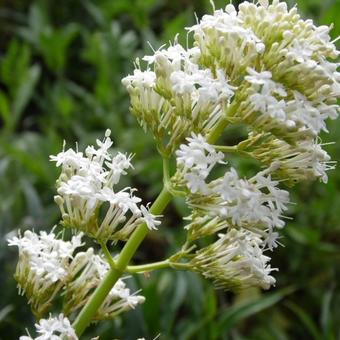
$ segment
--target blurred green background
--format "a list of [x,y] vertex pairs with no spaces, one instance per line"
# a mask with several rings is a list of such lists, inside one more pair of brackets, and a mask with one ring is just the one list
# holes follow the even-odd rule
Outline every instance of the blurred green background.
[[[129,103],[128,97],[120,82],[122,77],[132,71],[135,57],[153,53],[147,42],[156,48],[174,38],[176,33],[181,33],[180,41],[185,42],[184,27],[195,23],[194,11],[200,17],[206,12],[211,12],[209,1],[179,0],[101,0],[95,1],[53,0],[2,0],[0,4],[0,117],[1,121],[0,144],[0,339],[16,339],[25,332],[25,327],[32,329],[34,322],[25,298],[17,295],[16,284],[13,278],[17,257],[16,249],[7,248],[5,237],[20,228],[49,229],[58,222],[58,208],[53,202],[54,188],[57,170],[47,157],[60,151],[64,138],[71,147],[76,140],[83,147],[103,135],[105,129],[110,128],[117,149],[135,154],[133,171],[123,184],[136,186],[146,202],[151,201],[160,190],[162,179],[161,161],[157,154],[151,138],[142,131],[128,111]],[[252,290],[237,296],[212,289],[212,285],[195,274],[162,270],[147,277],[141,276],[129,279],[129,284],[136,289],[140,287],[147,300],[144,305],[116,320],[103,322],[90,328],[83,339],[89,339],[97,334],[102,339],[135,339],[141,336],[151,340],[160,333],[160,339],[340,339],[340,172],[336,170],[329,173],[329,183],[325,185],[318,183],[298,185],[292,192],[291,220],[283,231],[282,247],[273,254],[273,267],[279,267],[276,287],[267,292]],[[186,212],[182,201],[176,200],[166,211],[165,226],[146,239],[135,258],[136,263],[163,259],[178,248],[184,236],[180,216]],[[334,37],[340,35],[340,0],[306,0],[297,2],[304,17],[310,17],[320,24],[335,23]],[[330,134],[322,137],[324,141],[337,141],[340,133],[340,120],[330,123]],[[340,156],[340,143],[325,147],[336,161]],[[249,164],[237,159],[237,165],[246,171]],[[216,8],[224,7],[225,2],[216,1]],[[235,138],[231,133],[228,140]]]

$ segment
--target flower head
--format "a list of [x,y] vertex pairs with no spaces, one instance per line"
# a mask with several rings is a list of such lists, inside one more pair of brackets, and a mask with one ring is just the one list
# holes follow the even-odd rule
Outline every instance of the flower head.
[[206,179],[214,166],[218,163],[223,163],[224,154],[221,152],[216,152],[213,146],[206,142],[205,138],[201,135],[191,134],[193,135],[185,140],[189,143],[180,145],[180,149],[176,151],[176,158],[178,167],[182,168],[184,172],[184,178],[190,191],[193,193],[200,192],[207,193]]
[[[123,85],[127,88],[131,98],[131,111],[145,129],[151,130],[157,142],[159,150],[167,155],[173,152],[182,141],[192,132],[207,132],[214,126],[233,96],[235,88],[229,84],[228,78],[222,70],[217,69],[214,73],[209,68],[201,67],[198,62],[199,50],[195,48],[186,50],[177,43],[165,49],[161,48],[152,56],[147,56],[142,59],[148,62],[148,67],[145,71],[135,70],[133,75],[129,75],[122,80]],[[145,78],[154,80],[146,83]],[[154,71],[149,70],[152,66]]]
[[59,314],[59,316],[55,317],[50,316],[48,319],[40,319],[39,323],[35,324],[36,332],[40,335],[33,339],[31,336],[21,336],[18,340],[58,340],[62,339],[69,340],[79,340],[75,332],[70,323],[69,319],[63,316],[63,314]]
[[124,240],[128,237],[138,224],[143,222],[141,207],[137,206],[141,199],[134,195],[135,189],[127,188],[117,191],[113,188],[119,181],[122,175],[126,175],[128,169],[132,167],[131,162],[131,156],[119,153],[114,156],[110,154],[109,150],[112,145],[109,129],[103,141],[97,140],[97,148],[93,146],[88,146],[85,151],[85,156],[79,152],[75,152],[71,149],[62,152],[55,156],[51,156],[51,160],[56,162],[56,166],[61,166],[62,171],[57,184],[58,195],[54,198],[60,209],[64,226],[78,229],[100,242],[105,242],[109,240]]
[[273,270],[268,263],[270,258],[263,254],[263,242],[260,236],[251,231],[241,229],[239,230],[233,229],[219,235],[219,239],[211,245],[201,249],[195,253],[191,263],[195,270],[203,274],[204,276],[213,280],[218,288],[222,288],[228,290],[239,290],[254,286],[260,287],[266,289],[275,284],[275,279],[270,275]]
[[19,259],[16,270],[15,278],[18,283],[19,292],[26,295],[33,309],[37,315],[42,315],[50,305],[53,299],[68,279],[70,262],[72,262],[74,250],[82,245],[81,239],[83,235],[79,234],[72,237],[71,241],[65,241],[56,238],[56,235],[52,232],[48,234],[42,230],[39,235],[31,231],[25,231],[24,236],[14,237],[8,241],[9,246],[17,246],[19,250]]
[[[278,164],[273,164],[267,169],[258,173],[250,179],[241,178],[235,169],[231,168],[220,177],[208,180],[208,176],[215,165],[222,162],[224,156],[222,152],[216,152],[215,146],[210,144],[201,136],[194,136],[188,139],[188,145],[180,145],[180,149],[176,152],[178,165],[181,169],[182,180],[177,180],[177,185],[184,184],[189,190],[187,202],[193,213],[186,219],[190,222],[184,227],[188,230],[187,243],[196,243],[194,249],[199,249],[192,254],[191,266],[206,277],[214,280],[218,287],[235,290],[251,286],[259,286],[263,288],[268,288],[276,281],[270,274],[272,270],[268,264],[270,258],[262,253],[268,249],[273,250],[277,245],[278,233],[273,229],[282,228],[285,224],[283,216],[289,202],[289,195],[287,191],[278,188],[279,182],[272,179],[271,174],[278,169]],[[210,245],[203,248],[198,247],[197,240],[205,237],[218,235],[219,239]]]

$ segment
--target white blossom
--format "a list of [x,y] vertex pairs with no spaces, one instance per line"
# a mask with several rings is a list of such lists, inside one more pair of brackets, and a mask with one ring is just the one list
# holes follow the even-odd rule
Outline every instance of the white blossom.
[[[134,195],[134,189],[127,188],[115,192],[114,187],[119,181],[122,175],[126,175],[128,169],[132,167],[131,162],[131,156],[119,153],[114,156],[110,154],[109,150],[112,145],[110,137],[110,132],[108,129],[102,142],[98,139],[96,143],[98,147],[88,146],[85,152],[86,156],[79,152],[75,152],[71,149],[58,154],[57,156],[51,156],[51,160],[56,162],[57,166],[62,166],[62,172],[57,183],[57,188],[58,196],[54,197],[61,211],[64,226],[76,228],[84,232],[88,235],[96,239],[104,242],[110,239],[126,239],[138,224],[140,222],[141,211],[138,204],[141,200]],[[99,208],[105,203],[109,204],[106,213],[101,221],[97,221]]]
[[211,199],[204,204],[198,199],[193,198],[189,204],[204,211],[211,216],[216,216],[229,219],[232,225],[240,227],[256,227],[265,230],[271,231],[275,228],[282,228],[285,224],[282,218],[282,214],[287,208],[287,204],[289,201],[289,195],[287,191],[277,188],[278,182],[271,180],[270,176],[266,176],[260,173],[248,180],[244,179],[240,179],[235,169],[231,168],[231,170],[226,172],[223,177],[209,183],[211,195]]
[[213,15],[204,15],[202,19],[198,24],[188,28],[189,32],[193,32],[195,41],[200,50],[202,59],[208,64],[216,64],[221,68],[225,69],[231,78],[236,80],[238,73],[250,63],[255,60],[257,56],[262,54],[265,49],[264,43],[256,35],[251,28],[247,27],[239,17],[234,6],[228,4],[226,11],[220,10],[215,11]]
[[155,86],[156,80],[156,74],[152,71],[148,70],[144,71],[142,71],[139,69],[135,69],[133,75],[126,76],[122,81],[123,85],[126,86],[134,86],[138,88],[144,88],[142,87],[148,88],[152,88]]
[[62,286],[62,282],[67,280],[69,273],[69,266],[73,259],[73,254],[76,248],[82,245],[81,239],[82,233],[72,237],[71,241],[65,241],[56,238],[53,232],[49,234],[43,231],[38,234],[28,230],[22,236],[14,237],[8,241],[9,246],[17,246],[19,251],[19,259],[16,270],[15,278],[18,283],[19,292],[26,294],[33,309],[39,314],[43,313]]
[[205,138],[201,135],[192,134],[192,136],[186,139],[188,143],[180,145],[180,148],[176,152],[178,166],[182,166],[185,172],[184,177],[187,183],[188,188],[190,189],[192,193],[199,192],[206,192],[205,180],[214,166],[218,163],[223,163],[224,154],[221,152],[216,152],[213,146],[206,142]]
[[304,140],[292,145],[286,142],[271,137],[267,142],[263,143],[260,148],[249,148],[250,155],[256,159],[269,166],[275,162],[278,166],[274,173],[288,183],[293,184],[300,181],[320,179],[322,182],[327,183],[328,178],[327,171],[335,168],[336,162],[332,161],[330,157],[326,151],[322,149],[322,144],[319,144],[317,140]]
[[241,230],[232,229],[223,234],[219,234],[219,240],[210,245],[197,251],[191,262],[191,263],[197,271],[202,273],[205,277],[210,278],[214,281],[217,287],[226,289],[237,290],[244,289],[253,286],[257,286],[266,289],[275,284],[275,279],[271,276],[272,268],[268,263],[270,258],[263,254],[263,241],[259,235],[251,231],[240,229]]
[[158,217],[160,217],[160,216],[156,216],[151,213],[148,208],[142,205],[141,206],[141,211],[144,221],[149,229],[152,230],[157,230],[157,226],[161,224],[161,221],[157,220]]
[[[151,130],[158,141],[164,144],[165,152],[171,152],[175,150],[180,142],[194,130],[209,130],[215,125],[232,98],[236,87],[230,85],[228,77],[223,70],[219,69],[213,72],[208,68],[204,68],[199,65],[198,47],[186,50],[177,43],[166,48],[161,47],[153,56],[149,56],[142,58],[150,63],[146,71],[139,71],[124,78],[122,82],[129,92],[131,99],[131,110],[143,127]],[[155,81],[151,86],[146,86],[141,80],[141,72],[148,72],[151,65],[154,69]],[[168,142],[163,141],[165,135],[169,135]]]
[[35,324],[36,331],[39,335],[33,339],[31,336],[21,336],[18,340],[59,340],[63,339],[68,340],[79,340],[68,318],[64,317],[63,313],[58,315],[60,316],[54,317],[51,316],[47,319],[40,319],[39,323]]

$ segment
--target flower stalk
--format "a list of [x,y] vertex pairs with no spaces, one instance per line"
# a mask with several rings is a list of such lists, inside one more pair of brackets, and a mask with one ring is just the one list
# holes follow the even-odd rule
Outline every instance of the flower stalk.
[[[101,305],[112,288],[125,271],[128,264],[137,250],[139,246],[146,236],[149,230],[146,224],[142,223],[133,233],[125,245],[120,254],[118,259],[115,264],[115,268],[111,268],[101,283],[97,288],[72,325],[78,337],[80,337],[91,321],[96,312]],[[171,195],[164,187],[161,192],[150,208],[150,213],[157,215],[162,213],[170,201],[171,199]]]

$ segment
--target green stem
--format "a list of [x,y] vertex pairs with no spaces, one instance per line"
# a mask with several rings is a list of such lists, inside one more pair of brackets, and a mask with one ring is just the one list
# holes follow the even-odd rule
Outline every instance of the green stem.
[[129,273],[143,273],[148,272],[159,269],[168,268],[170,265],[170,263],[168,259],[166,260],[157,262],[141,265],[137,265],[127,266],[126,271]]
[[221,135],[223,132],[225,128],[229,123],[227,119],[224,117],[222,117],[213,130],[208,134],[207,138],[207,142],[210,144],[214,144]]
[[[138,247],[145,237],[149,230],[146,224],[142,224],[135,230],[123,248],[115,264],[115,268],[111,268],[105,277],[79,314],[73,324],[73,328],[79,338],[90,323],[94,315],[114,285],[123,273]],[[161,192],[150,208],[150,212],[155,215],[161,214],[170,201],[172,197],[164,187]]]
[[226,146],[214,145],[214,148],[219,151],[221,151],[225,153],[233,153],[238,152],[237,146]]
[[226,127],[230,122],[228,118],[233,116],[238,106],[236,100],[235,102],[234,100],[225,113],[220,119],[220,120],[216,125],[212,131],[208,134],[207,138],[207,142],[210,144],[214,144],[221,135]]
[[103,252],[111,268],[116,268],[116,264],[112,257],[112,256],[105,243],[102,243],[100,244]]
[[174,188],[171,182],[170,170],[169,163],[169,158],[163,157],[163,184],[167,191],[173,196],[183,197],[185,196],[185,192]]
[[219,151],[222,151],[224,153],[236,153],[240,155],[251,156],[249,152],[242,150],[241,151],[238,147],[238,145],[232,146],[226,146],[214,145],[214,148]]
[[168,258],[167,260],[151,263],[142,265],[128,266],[127,265],[126,271],[129,273],[142,273],[149,272],[155,270],[166,268],[184,269],[188,269],[189,268],[189,264],[185,263],[171,262]]

